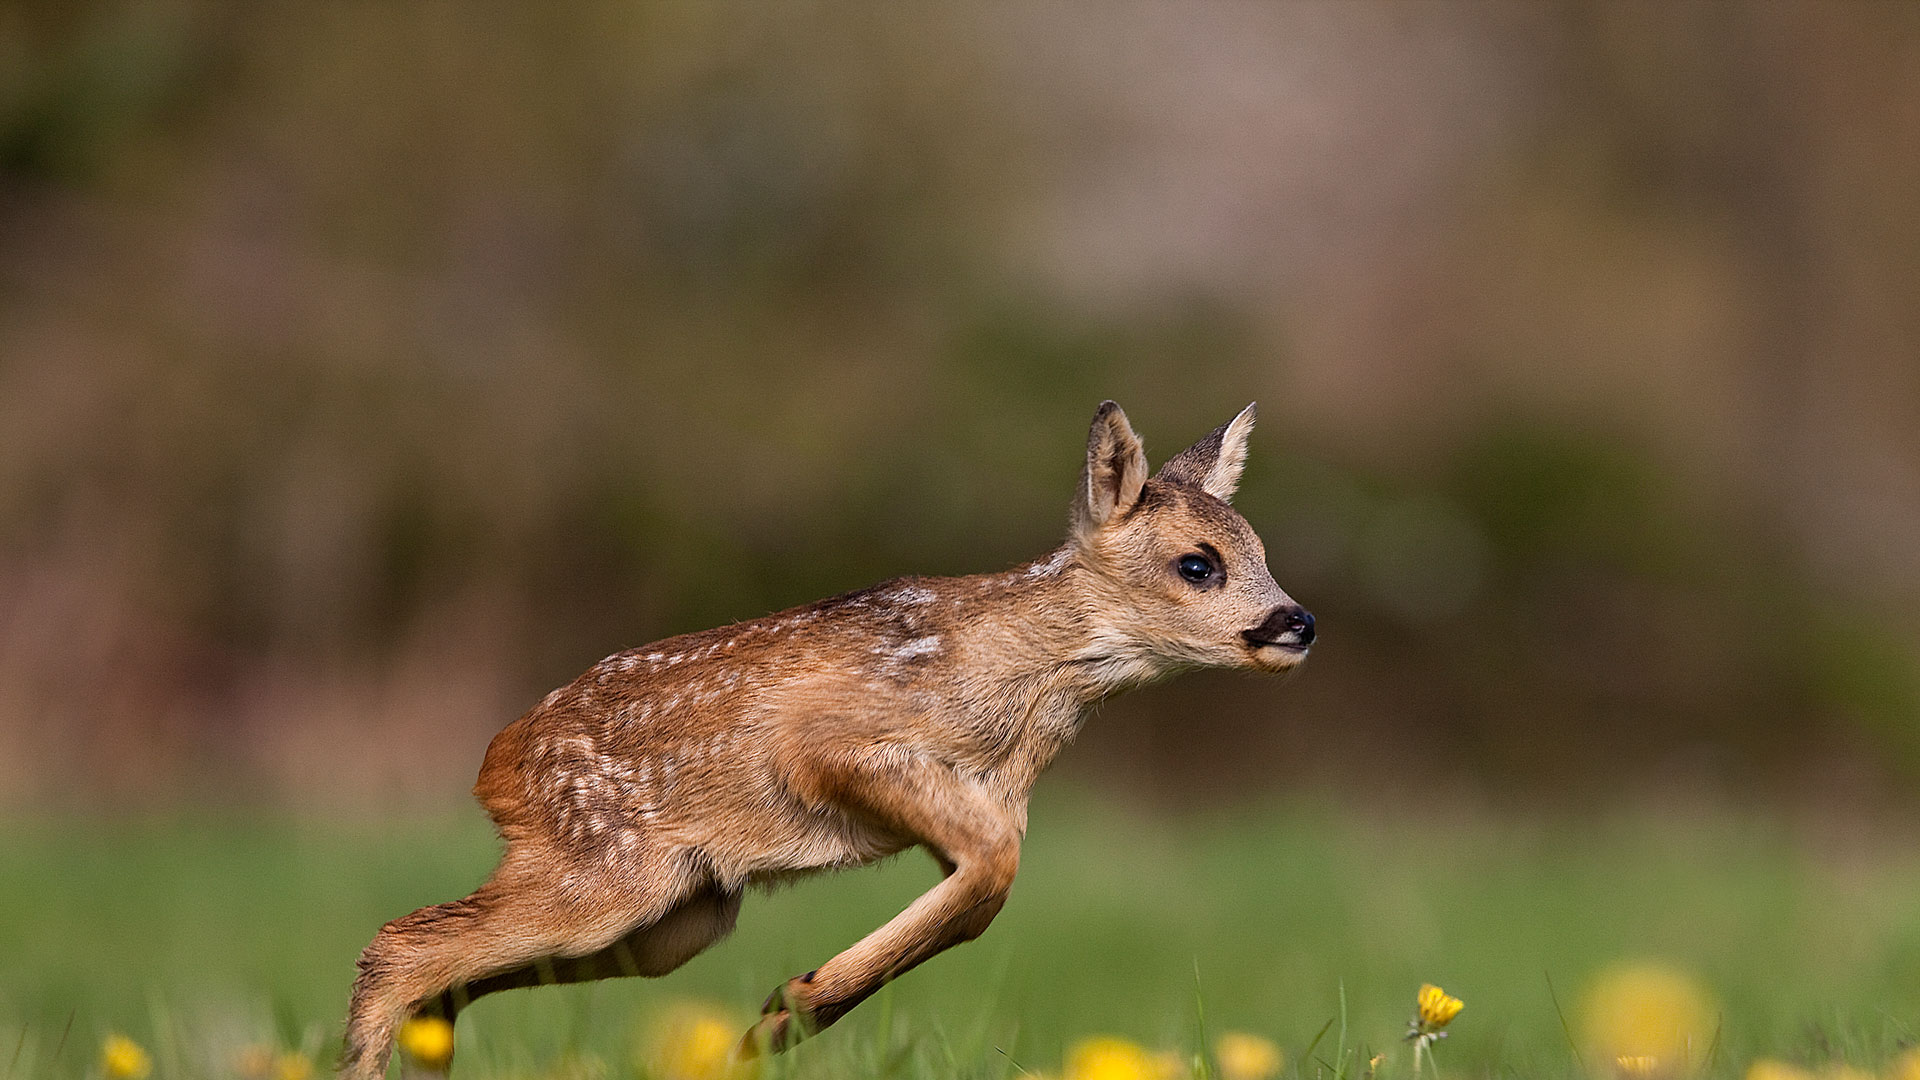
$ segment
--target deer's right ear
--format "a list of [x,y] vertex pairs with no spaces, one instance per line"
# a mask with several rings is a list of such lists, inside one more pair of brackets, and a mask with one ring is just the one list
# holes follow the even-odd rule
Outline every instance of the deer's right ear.
[[1119,405],[1110,400],[1102,403],[1095,415],[1089,435],[1087,457],[1075,506],[1074,524],[1077,534],[1087,535],[1124,513],[1138,501],[1148,474],[1148,465],[1142,444]]

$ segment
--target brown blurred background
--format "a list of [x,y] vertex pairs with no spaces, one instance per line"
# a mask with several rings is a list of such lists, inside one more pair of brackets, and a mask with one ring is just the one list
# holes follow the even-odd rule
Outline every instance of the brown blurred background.
[[1058,541],[1088,419],[1102,397],[1123,402],[1157,462],[1256,398],[1262,414],[1240,506],[1267,540],[1276,577],[1319,616],[1323,646],[1297,680],[1194,676],[1109,705],[1062,765],[1106,787],[1179,802],[1328,787],[1382,799],[1444,787],[1500,799],[1580,799],[1659,788],[1734,797],[1905,802],[1920,773],[1920,6],[1907,3],[1063,3],[911,5],[593,2],[571,5],[411,3],[11,3],[0,7],[0,809],[240,802],[370,811],[457,801],[492,731],[608,651],[904,574],[998,569]]

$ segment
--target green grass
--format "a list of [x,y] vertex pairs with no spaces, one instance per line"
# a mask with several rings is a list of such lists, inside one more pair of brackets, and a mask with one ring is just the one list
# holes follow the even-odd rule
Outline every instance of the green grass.
[[[1156,819],[1073,795],[1039,802],[1012,900],[986,936],[926,964],[780,1063],[793,1076],[1001,1077],[1059,1068],[1065,1045],[1105,1032],[1192,1054],[1202,1008],[1208,1030],[1242,1029],[1271,1037],[1287,1051],[1289,1076],[1353,1074],[1352,1052],[1390,1052],[1382,1077],[1407,1074],[1403,1032],[1418,984],[1436,981],[1468,1003],[1437,1055],[1445,1077],[1581,1075],[1547,980],[1576,1033],[1582,1025],[1582,986],[1612,961],[1652,957],[1691,972],[1713,995],[1720,1024],[1709,1074],[1734,1076],[1758,1055],[1880,1068],[1920,1031],[1920,850],[1900,839],[1819,832],[1737,813],[1625,814],[1544,822],[1470,814],[1333,811],[1322,804]],[[490,869],[494,844],[477,810],[456,820],[379,825],[236,819],[104,824],[21,822],[0,826],[0,1078],[94,1076],[100,1039],[121,1030],[154,1050],[158,1080],[229,1076],[228,1054],[246,1042],[275,1041],[331,1058],[356,953],[383,919],[464,893]],[[735,936],[670,977],[498,994],[462,1015],[458,1075],[545,1075],[598,1059],[614,1077],[631,1075],[635,1034],[671,1003],[709,1000],[748,1017],[769,990],[880,924],[936,878],[931,861],[912,853],[879,868],[822,878],[748,900]]]

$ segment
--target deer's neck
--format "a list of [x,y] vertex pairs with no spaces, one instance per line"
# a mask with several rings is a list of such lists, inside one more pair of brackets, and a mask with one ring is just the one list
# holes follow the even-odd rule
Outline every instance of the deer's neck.
[[1163,664],[1116,628],[1110,614],[1114,608],[1090,571],[1076,562],[1070,546],[1003,574],[984,579],[993,594],[988,615],[970,629],[996,658],[992,674],[977,683],[972,710],[987,726],[986,734],[995,748],[993,770],[1022,798],[1039,773],[1076,734],[1091,706],[1102,698],[1165,674]]

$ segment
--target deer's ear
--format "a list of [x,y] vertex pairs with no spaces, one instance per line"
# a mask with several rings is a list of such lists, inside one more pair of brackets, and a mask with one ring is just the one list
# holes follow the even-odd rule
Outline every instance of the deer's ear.
[[1251,403],[1234,418],[1168,461],[1156,476],[1164,482],[1198,488],[1223,501],[1230,502],[1236,490],[1245,463],[1248,439],[1255,420],[1255,405]]
[[1119,405],[1110,400],[1101,404],[1092,422],[1088,440],[1087,456],[1074,508],[1074,524],[1077,532],[1084,535],[1098,529],[1130,509],[1139,499],[1147,477],[1148,467],[1142,444]]

